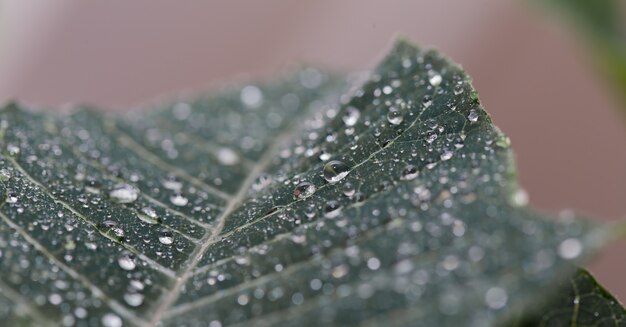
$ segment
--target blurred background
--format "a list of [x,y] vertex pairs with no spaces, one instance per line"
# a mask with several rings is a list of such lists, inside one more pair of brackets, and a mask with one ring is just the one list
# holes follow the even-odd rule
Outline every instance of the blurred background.
[[[568,207],[602,221],[612,221],[626,217],[626,118],[620,96],[593,64],[592,56],[573,27],[534,3],[519,0],[379,1],[348,0],[344,1],[184,1],[149,0],[137,1],[34,1],[6,0],[0,3],[0,102],[15,99],[30,104],[57,106],[70,102],[89,102],[115,111],[153,101],[156,97],[188,90],[198,91],[237,81],[266,78],[294,63],[305,63],[345,71],[371,69],[388,48],[393,37],[399,33],[424,46],[437,47],[464,67],[473,78],[483,103],[499,127],[511,138],[517,158],[521,183],[528,191],[532,205],[552,214]],[[588,266],[602,283],[622,301],[626,301],[626,241],[612,244]]]

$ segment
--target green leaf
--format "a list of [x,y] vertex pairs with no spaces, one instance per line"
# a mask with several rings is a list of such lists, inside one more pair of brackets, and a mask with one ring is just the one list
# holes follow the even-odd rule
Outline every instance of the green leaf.
[[624,111],[626,109],[626,7],[623,1],[617,0],[550,0],[548,1],[539,1],[540,5],[549,7],[557,14],[564,16],[580,33],[588,42],[589,48],[594,57],[596,66],[612,83],[618,96],[624,101]]
[[514,325],[518,326],[539,327],[550,326],[626,326],[626,310],[611,294],[598,284],[594,277],[587,271],[580,269],[574,276],[560,287],[547,304],[543,304],[538,311],[523,318],[521,322]]
[[573,262],[585,257],[601,243],[602,230],[570,214],[551,220],[525,206],[524,193],[518,189],[509,139],[493,125],[464,71],[433,50],[421,50],[401,40],[364,84],[341,96],[348,84],[309,68],[280,83],[247,86],[218,95],[177,102],[121,117],[84,108],[62,113],[27,111],[14,104],[0,111],[0,184],[4,200],[0,212],[0,299],[5,305],[0,317],[14,325],[106,325],[218,326],[231,325],[347,325],[484,326],[503,322],[575,272]]

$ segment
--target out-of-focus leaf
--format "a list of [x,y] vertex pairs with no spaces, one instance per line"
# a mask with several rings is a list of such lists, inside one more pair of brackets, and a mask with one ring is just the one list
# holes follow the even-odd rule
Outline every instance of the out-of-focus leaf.
[[544,1],[538,0],[538,4],[549,7],[555,14],[562,15],[567,20],[587,39],[591,53],[594,55],[596,64],[603,74],[607,76],[614,85],[616,93],[623,101],[623,108],[626,113],[626,2],[619,0],[552,0]]
[[531,327],[568,326],[574,327],[595,326],[611,327],[626,326],[626,310],[609,292],[599,285],[593,276],[581,268],[574,276],[550,296],[550,301],[540,307],[536,313],[522,318],[521,322],[508,326]]

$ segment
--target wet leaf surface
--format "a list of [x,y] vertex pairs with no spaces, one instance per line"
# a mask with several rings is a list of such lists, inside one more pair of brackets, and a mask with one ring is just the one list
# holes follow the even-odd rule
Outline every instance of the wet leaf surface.
[[0,111],[0,192],[3,202],[0,212],[0,317],[14,325],[122,326],[162,324],[166,326],[286,325],[348,325],[481,326],[497,324],[575,272],[573,264],[599,244],[595,227],[569,213],[552,219],[527,208],[525,193],[518,188],[510,141],[491,122],[465,72],[435,51],[422,50],[400,40],[366,82],[345,92],[352,84],[308,68],[281,82],[231,89],[217,95],[176,102],[120,117],[81,107],[66,113],[36,112],[13,104]]

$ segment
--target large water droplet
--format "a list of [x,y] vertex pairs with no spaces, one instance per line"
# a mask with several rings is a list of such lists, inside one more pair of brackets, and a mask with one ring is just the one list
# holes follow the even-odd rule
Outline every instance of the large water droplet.
[[403,118],[403,113],[398,109],[394,107],[391,107],[388,112],[387,117],[388,122],[392,124],[393,125],[398,125],[403,122],[404,116]]
[[125,270],[130,270],[128,271],[135,269],[136,265],[134,258],[134,255],[128,252],[123,252],[119,258],[118,259],[118,263],[121,268]]
[[300,200],[298,199],[303,199],[308,197],[314,194],[316,190],[316,189],[315,185],[309,182],[301,182],[295,187],[294,192],[294,198]]
[[346,177],[350,171],[350,167],[341,161],[333,160],[324,165],[323,171],[323,175],[326,181],[330,183],[334,183],[339,181]]
[[119,203],[131,203],[137,200],[139,194],[139,190],[135,187],[128,184],[118,184],[110,191],[109,195],[112,200]]
[[354,126],[358,120],[360,116],[360,112],[357,108],[350,106],[348,107],[347,107],[344,114],[342,118],[343,121],[346,126]]

